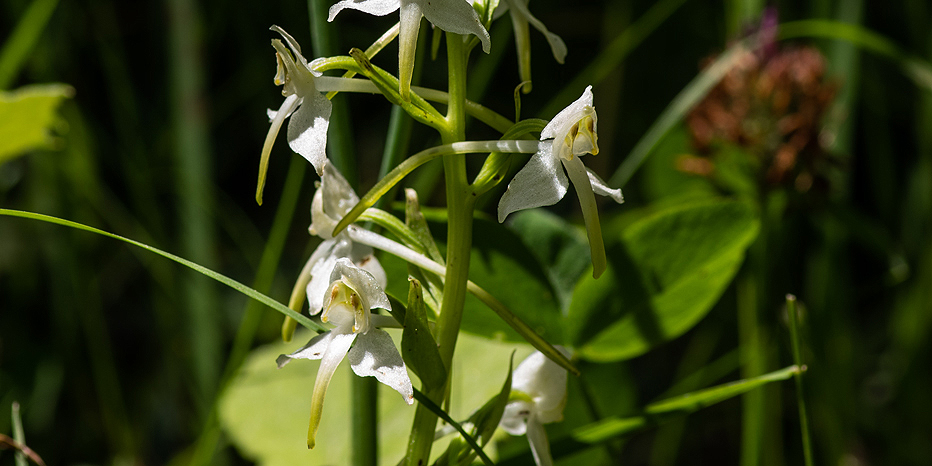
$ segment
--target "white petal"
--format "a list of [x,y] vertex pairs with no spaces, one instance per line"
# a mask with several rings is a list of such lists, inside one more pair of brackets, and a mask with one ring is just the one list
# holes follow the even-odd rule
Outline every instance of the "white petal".
[[372,275],[378,284],[384,289],[387,284],[387,275],[380,263],[374,255],[373,250],[370,246],[353,242],[352,245],[352,250],[350,254],[350,258],[355,265]]
[[540,144],[540,149],[516,175],[501,198],[498,208],[498,219],[501,223],[512,212],[525,209],[546,206],[554,204],[565,196],[568,186],[568,181],[560,165],[552,155],[552,143],[545,141]]
[[325,394],[334,373],[340,363],[346,355],[357,335],[353,333],[338,333],[336,329],[330,332],[332,336],[330,343],[327,347],[321,360],[313,390],[308,437],[308,447],[313,448],[317,429],[319,425],[322,412],[323,403]]
[[330,101],[320,93],[313,92],[305,96],[301,107],[291,115],[288,128],[288,137],[289,145],[293,150],[301,155],[313,165],[319,176],[322,172],[324,163],[326,159],[326,150],[327,134],[332,107]]
[[317,360],[322,359],[325,352],[333,338],[333,333],[329,331],[317,335],[310,340],[308,344],[293,353],[286,355],[284,354],[279,356],[276,361],[280,369],[293,359],[300,359]]
[[370,14],[378,16],[384,16],[398,9],[400,5],[400,0],[342,0],[329,9],[328,21],[332,21],[339,12],[346,8],[358,10]]
[[[564,136],[569,128],[581,119],[587,112],[586,107],[593,107],[593,95],[591,91],[592,87],[590,84],[585,90],[581,97],[564,109],[559,112],[545,127],[541,133],[541,139],[555,139],[561,132]],[[560,137],[558,142],[562,142],[562,137]]]
[[525,401],[517,400],[509,402],[506,406],[501,420],[499,425],[504,430],[510,434],[515,436],[524,435],[527,429],[527,421],[534,406]]
[[340,257],[345,257],[351,252],[351,245],[349,241],[343,238],[336,240],[329,240],[324,242],[317,248],[312,256],[317,255],[320,250],[320,256],[312,266],[310,271],[311,279],[308,283],[307,288],[307,299],[309,307],[309,313],[314,316],[321,311],[329,286],[332,281],[330,278],[337,261]]
[[270,30],[277,32],[283,37],[300,63],[307,69],[307,61],[303,55],[300,46],[296,40],[289,34],[277,25],[270,26]]
[[623,203],[624,199],[621,190],[611,188],[599,177],[590,169],[586,168],[591,186],[594,193],[603,196],[609,197],[619,204]]
[[420,5],[421,12],[433,25],[445,31],[464,35],[471,34],[476,35],[482,43],[484,53],[489,53],[491,45],[489,33],[483,26],[477,14],[469,2],[462,0],[403,0],[402,4],[406,1],[414,1]]
[[544,34],[550,46],[555,59],[558,63],[563,64],[567,51],[567,47],[561,38],[557,35],[550,32],[542,22],[532,15],[527,6],[527,2],[520,0],[504,0],[513,10],[512,15],[519,14],[539,31]]
[[537,466],[553,466],[553,461],[549,444],[543,424],[532,414],[528,420],[527,427],[527,437]]
[[[566,399],[567,374],[566,370],[536,350],[519,365],[513,374],[512,389],[526,394],[532,398],[534,402],[533,412],[537,413],[538,421],[546,423],[562,420],[562,412]],[[564,348],[557,346],[558,350],[569,358],[569,352]]]
[[382,330],[373,328],[368,333],[359,335],[354,346],[349,352],[348,356],[353,371],[360,376],[374,376],[380,382],[398,391],[409,405],[414,401],[412,385],[402,358],[388,333]]
[[348,258],[342,258],[337,260],[336,264],[330,277],[331,282],[341,280],[359,295],[363,306],[368,309],[383,308],[381,309],[391,310],[391,306],[387,296],[374,277],[367,272],[357,267]]
[[322,174],[321,191],[323,191],[323,209],[326,214],[334,220],[339,221],[347,213],[359,202],[359,198],[351,186],[334,165],[326,161],[321,169]]

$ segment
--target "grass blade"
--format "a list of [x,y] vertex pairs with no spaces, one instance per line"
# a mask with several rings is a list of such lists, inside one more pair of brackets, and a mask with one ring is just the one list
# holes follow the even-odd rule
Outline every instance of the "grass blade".
[[25,218],[68,227],[93,233],[115,239],[128,243],[183,265],[219,282],[277,311],[294,319],[303,326],[318,333],[328,330],[307,317],[292,310],[268,296],[231,278],[189,260],[146,244],[112,233],[76,222],[38,213],[6,209],[0,209],[0,215],[14,217]]

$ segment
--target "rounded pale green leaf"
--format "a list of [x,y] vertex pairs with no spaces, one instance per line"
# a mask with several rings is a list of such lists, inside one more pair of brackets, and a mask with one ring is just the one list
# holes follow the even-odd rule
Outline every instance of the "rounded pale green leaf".
[[[275,360],[278,355],[295,351],[311,335],[298,333],[291,344],[276,343],[259,348],[253,351],[219,402],[218,415],[220,425],[240,454],[261,466],[310,465],[349,466],[351,459],[351,400],[350,377],[356,377],[345,362],[339,366],[329,386],[314,450],[307,450],[306,441],[312,389],[319,364],[315,361],[297,360],[278,370]],[[463,419],[501,390],[500,380],[508,371],[512,351],[517,350],[514,358],[523,358],[533,351],[528,345],[498,343],[467,335],[460,335],[453,369],[458,376],[452,387],[452,408],[448,412],[456,419]],[[379,452],[384,464],[396,461],[404,455],[407,439],[416,408],[407,405],[395,391],[379,383]],[[387,329],[395,343],[401,340],[401,330]],[[447,440],[441,440],[434,448],[441,453]],[[489,384],[474,384],[474,380],[485,380],[492,374]]]
[[749,206],[735,201],[716,200],[709,202],[695,203],[668,208],[642,218],[619,232],[606,231],[608,270],[598,281],[585,275],[575,288],[567,322],[568,338],[576,347],[581,357],[596,361],[612,361],[626,359],[642,354],[657,345],[681,335],[695,325],[712,308],[733,278],[742,263],[745,251],[756,237],[759,226],[757,215]]

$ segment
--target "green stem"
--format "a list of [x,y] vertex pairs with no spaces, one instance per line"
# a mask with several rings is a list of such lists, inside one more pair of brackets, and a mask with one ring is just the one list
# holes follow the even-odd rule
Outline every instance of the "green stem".
[[377,413],[378,403],[377,395],[378,381],[372,377],[351,377],[352,397],[352,446],[351,465],[356,466],[376,466],[378,462],[378,430],[373,413]]
[[797,399],[801,428],[801,432],[805,465],[810,466],[814,464],[812,456],[811,438],[810,438],[808,418],[803,389],[802,373],[805,369],[801,357],[796,298],[794,295],[787,295],[786,299],[787,311],[790,323],[790,331],[794,364],[801,368],[801,372],[795,374],[794,379],[796,387]]
[[[475,198],[466,178],[465,159],[461,157],[444,157],[444,163],[448,217],[447,262],[441,311],[437,325],[437,341],[442,361],[447,368],[452,367],[452,360],[462,318],[463,307],[466,294],[472,236],[473,211]],[[448,130],[441,134],[444,145],[465,139],[465,108],[467,55],[461,35],[446,33],[450,101],[446,118]],[[428,463],[438,416],[422,404],[418,404],[412,429],[406,458],[408,466],[420,466]],[[428,399],[439,405],[442,401],[446,390],[445,385],[426,392]]]

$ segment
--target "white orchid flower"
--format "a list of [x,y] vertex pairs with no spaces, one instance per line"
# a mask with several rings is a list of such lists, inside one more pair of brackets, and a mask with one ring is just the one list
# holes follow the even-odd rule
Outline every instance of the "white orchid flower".
[[467,0],[342,0],[330,8],[328,21],[332,21],[342,9],[353,9],[381,17],[400,9],[399,52],[399,70],[400,92],[403,98],[408,98],[413,70],[416,44],[422,15],[435,26],[445,31],[465,35],[473,34],[478,37],[482,44],[484,52],[489,53],[491,45],[491,40],[488,32],[482,24],[476,12]]
[[597,137],[597,115],[593,105],[593,96],[589,85],[580,98],[557,114],[542,131],[538,150],[510,183],[498,206],[498,220],[502,223],[510,213],[520,210],[552,205],[564,197],[568,189],[567,173],[572,182],[579,198],[588,235],[592,257],[594,277],[598,278],[605,269],[605,253],[594,194],[606,195],[619,203],[624,202],[620,189],[612,189],[594,173],[583,165],[579,157],[588,153],[598,154]]
[[306,291],[311,315],[315,315],[321,310],[331,274],[338,259],[347,257],[356,265],[372,275],[380,286],[385,287],[386,275],[379,262],[373,254],[373,249],[369,246],[352,241],[346,231],[342,232],[335,238],[331,233],[340,220],[360,199],[346,180],[329,161],[325,160],[322,168],[321,183],[313,198],[311,210],[312,221],[309,231],[312,235],[320,236],[324,240],[312,254],[301,274],[310,276],[310,280],[307,284]]
[[332,107],[331,102],[315,87],[315,78],[322,74],[314,70],[313,62],[309,64],[302,54],[300,46],[289,34],[279,27],[272,25],[271,30],[278,32],[288,44],[291,52],[277,38],[271,42],[275,49],[278,67],[274,81],[276,85],[283,85],[282,93],[286,98],[278,111],[268,110],[271,125],[264,143],[260,163],[256,200],[261,205],[262,197],[271,149],[285,118],[290,117],[287,135],[290,148],[309,161],[320,176],[326,157],[326,148],[327,134]]
[[[528,23],[544,35],[550,46],[553,56],[558,63],[563,64],[568,51],[564,41],[557,35],[549,31],[543,23],[532,15],[528,7],[529,0],[502,0],[495,12],[494,19],[509,11],[515,33],[515,38],[518,56],[519,74],[522,82],[531,82],[531,56]],[[526,94],[531,91],[531,85],[524,86],[523,90]]]
[[293,359],[306,359],[321,360],[313,389],[308,438],[308,448],[314,448],[316,434],[320,421],[325,394],[334,373],[343,358],[348,357],[353,371],[360,377],[373,376],[380,382],[398,391],[409,405],[414,401],[412,385],[402,358],[388,333],[375,327],[370,310],[376,308],[391,309],[387,296],[375,278],[367,272],[357,267],[346,257],[337,260],[330,278],[331,283],[323,305],[322,321],[335,325],[333,329],[312,338],[308,344],[291,354],[278,357],[278,366],[282,367]]
[[[562,421],[567,395],[567,371],[561,367],[536,350],[521,363],[513,373],[510,401],[506,406],[499,426],[511,435],[527,435],[535,461],[538,466],[551,466],[553,462],[550,452],[549,444],[543,424]],[[555,346],[560,352],[569,357],[568,351],[563,347]]]

